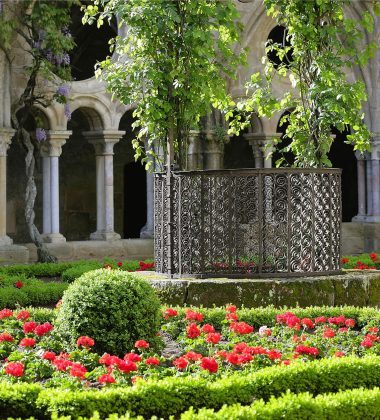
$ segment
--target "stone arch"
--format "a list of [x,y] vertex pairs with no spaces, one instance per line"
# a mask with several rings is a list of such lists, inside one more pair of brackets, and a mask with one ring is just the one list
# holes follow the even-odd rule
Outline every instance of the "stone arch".
[[112,121],[112,112],[105,102],[106,101],[101,101],[98,97],[90,95],[86,96],[74,96],[70,102],[72,113],[78,109],[80,109],[86,116],[90,124],[90,130],[97,130],[110,129],[114,128]]

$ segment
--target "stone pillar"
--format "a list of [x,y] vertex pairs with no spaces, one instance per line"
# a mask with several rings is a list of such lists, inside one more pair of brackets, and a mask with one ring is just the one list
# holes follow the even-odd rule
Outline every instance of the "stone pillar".
[[114,187],[113,164],[113,150],[114,146],[122,137],[125,133],[124,131],[110,130],[104,131],[92,131],[83,133],[90,143],[94,145],[96,155],[97,209],[97,230],[89,236],[93,240],[119,240],[121,236],[114,231]]
[[203,165],[203,162],[201,150],[201,134],[199,131],[191,130],[189,134],[189,145],[188,149],[186,166],[186,170],[193,170],[202,169]]
[[355,154],[357,161],[357,166],[358,188],[358,214],[351,221],[361,221],[365,220],[366,216],[366,163],[365,156],[356,150]]
[[223,148],[221,142],[217,138],[214,132],[208,131],[206,134],[205,150],[204,153],[205,154],[204,161],[204,169],[208,170],[209,169],[221,169],[223,166]]
[[367,166],[370,161],[370,177],[367,178],[367,188],[369,197],[369,201],[372,206],[367,209],[368,215],[365,221],[372,222],[380,222],[380,166],[379,162],[380,156],[380,135],[375,135],[373,139],[370,160],[367,164]]
[[[154,163],[147,172],[146,170],[146,187],[147,209],[147,220],[145,225],[141,228],[140,233],[140,238],[149,239],[154,238],[154,178],[153,174],[154,168]],[[148,141],[145,141],[145,149],[147,152],[150,148]],[[148,160],[153,162],[153,157],[150,155],[148,155]]]
[[65,242],[66,240],[64,236],[60,233],[59,212],[60,207],[59,202],[59,156],[61,156],[62,151],[62,147],[71,134],[71,131],[48,131],[47,140],[43,145],[41,151],[43,159],[43,232],[42,237],[45,242],[50,243]]
[[4,128],[0,128],[0,247],[3,246],[10,245],[14,242],[6,234],[6,205],[7,201],[6,184],[6,177],[7,151],[11,141],[14,134],[14,130]]
[[247,133],[243,135],[246,140],[248,140],[252,148],[255,160],[255,168],[272,168],[272,159],[271,155],[273,151],[273,145],[272,147],[273,138],[278,138],[282,135],[278,133]]

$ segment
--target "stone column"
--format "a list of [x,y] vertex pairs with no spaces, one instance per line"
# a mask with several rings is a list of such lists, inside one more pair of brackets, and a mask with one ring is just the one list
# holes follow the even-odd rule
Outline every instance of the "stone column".
[[247,133],[243,135],[246,140],[248,140],[252,148],[255,160],[255,168],[272,168],[272,159],[271,155],[273,151],[273,147],[271,143],[273,142],[273,138],[278,138],[282,135],[278,133]]
[[201,134],[199,131],[191,130],[189,134],[189,145],[188,149],[186,166],[186,170],[193,170],[202,169],[203,166],[201,148]]
[[357,167],[358,189],[358,214],[351,221],[361,221],[365,220],[366,216],[366,163],[365,156],[356,150],[355,154],[357,161]]
[[[367,164],[367,166],[370,161],[370,176],[367,180],[367,184],[368,190],[369,200],[372,205],[368,210],[368,216],[365,221],[374,222],[380,222],[380,166],[379,162],[380,156],[380,135],[375,135],[373,139],[370,160]],[[369,212],[371,209],[371,213]]]
[[83,133],[90,143],[94,145],[96,155],[97,209],[97,230],[89,236],[93,240],[119,240],[121,236],[114,231],[114,195],[113,150],[114,146],[122,137],[125,133],[124,131],[110,130],[104,131],[92,131]]
[[49,243],[66,242],[65,238],[60,232],[59,213],[60,215],[59,194],[59,156],[61,156],[62,151],[62,147],[71,134],[71,131],[48,131],[47,140],[43,145],[41,151],[43,159],[43,232],[42,237],[45,242]]
[[5,128],[0,128],[0,246],[12,245],[13,241],[6,234],[6,205],[7,201],[6,184],[6,167],[7,151],[11,141],[14,134],[14,130]]
[[214,132],[208,131],[206,134],[205,150],[204,152],[205,156],[204,161],[204,169],[221,169],[223,166],[223,148],[221,143],[216,136]]

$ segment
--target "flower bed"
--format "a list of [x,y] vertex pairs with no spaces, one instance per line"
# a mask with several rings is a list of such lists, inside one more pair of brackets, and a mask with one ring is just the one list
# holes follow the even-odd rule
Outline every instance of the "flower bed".
[[342,268],[346,269],[365,270],[380,270],[380,260],[378,254],[374,252],[367,254],[362,254],[358,256],[346,256],[341,259]]

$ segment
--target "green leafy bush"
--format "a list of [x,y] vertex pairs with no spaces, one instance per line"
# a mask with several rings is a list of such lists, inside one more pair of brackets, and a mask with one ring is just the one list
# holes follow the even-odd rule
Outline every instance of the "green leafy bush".
[[84,274],[84,273],[95,270],[103,267],[103,264],[96,261],[87,261],[89,262],[84,262],[80,264],[77,264],[69,268],[62,273],[61,277],[63,282],[71,283],[78,278]]
[[41,390],[41,386],[36,384],[21,384],[0,383],[0,418],[5,419],[9,417],[19,417],[26,418],[33,414],[38,418],[42,413],[36,406],[36,400]]
[[259,372],[245,374],[240,372],[213,382],[209,381],[207,377],[201,378],[186,377],[182,378],[168,378],[159,381],[137,382],[133,388],[111,388],[102,390],[70,391],[63,393],[58,389],[54,390],[48,389],[41,392],[38,399],[38,406],[46,412],[55,412],[59,415],[91,416],[97,410],[102,418],[112,413],[123,414],[127,412],[147,418],[154,415],[166,418],[172,415],[177,416],[192,407],[196,409],[205,407],[219,409],[225,404],[230,405],[238,403],[249,405],[256,399],[270,400],[272,396],[280,396],[289,389],[293,393],[309,392],[313,395],[355,388],[371,388],[380,385],[380,358],[376,356],[369,356],[361,359],[353,357],[330,359],[303,364],[299,363],[288,366],[276,366],[263,369]]
[[249,406],[242,406],[238,404],[230,406],[225,405],[222,409],[217,412],[211,409],[200,409],[197,414],[193,408],[180,416],[181,420],[241,419],[278,419],[282,418],[295,419],[311,419],[315,420],[330,419],[375,419],[380,418],[380,391],[378,387],[373,389],[356,389],[340,392],[333,394],[319,395],[314,398],[310,393],[294,394],[289,392],[279,398],[272,397],[268,403],[261,400],[255,402]]
[[160,303],[152,287],[144,280],[133,274],[118,270],[100,269],[86,273],[69,286],[63,297],[57,320],[57,329],[69,345],[74,345],[78,337],[85,335],[92,337],[95,341],[94,349],[100,353],[107,352],[120,355],[133,348],[135,341],[142,339],[147,341],[154,347],[158,346],[159,340],[156,335],[159,331],[161,322]]
[[79,261],[80,262],[72,262],[50,263],[21,264],[0,267],[0,274],[13,275],[24,275],[30,277],[56,277],[60,276],[63,272],[74,265],[80,264],[84,263]]

